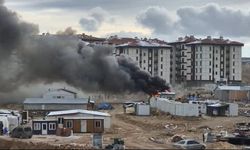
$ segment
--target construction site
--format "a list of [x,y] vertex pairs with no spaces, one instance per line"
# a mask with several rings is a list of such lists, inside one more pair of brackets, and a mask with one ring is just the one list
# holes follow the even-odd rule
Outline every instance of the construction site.
[[[151,108],[150,114],[145,116],[143,115],[136,115],[134,107],[128,107],[124,112],[124,103],[114,103],[111,99],[110,104],[112,104],[112,109],[108,110],[102,110],[102,112],[110,113],[112,122],[110,128],[105,130],[102,134],[102,149],[113,143],[114,139],[121,139],[124,143],[125,149],[173,149],[173,143],[183,139],[193,139],[200,142],[204,142],[203,135],[205,131],[210,130],[215,136],[219,136],[224,132],[232,133],[235,132],[236,124],[243,122],[248,122],[249,118],[245,116],[230,117],[226,116],[209,116],[205,115],[199,116],[178,116],[167,113],[154,108]],[[98,148],[93,145],[93,134],[89,133],[74,133],[68,136],[46,135],[35,135],[30,139],[11,138],[7,135],[0,136],[0,148],[9,149],[34,149],[39,147],[39,149],[72,149],[76,148],[85,149]],[[244,147],[246,145],[234,145],[222,140],[218,138],[206,143],[206,149],[239,149]],[[1,108],[14,109],[22,109],[22,106],[18,105],[5,105]],[[239,112],[243,111],[250,110],[250,107],[243,106],[239,108]]]

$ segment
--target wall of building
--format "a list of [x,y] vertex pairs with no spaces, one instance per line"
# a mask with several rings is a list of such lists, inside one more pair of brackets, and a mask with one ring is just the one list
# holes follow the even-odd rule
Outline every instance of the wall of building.
[[43,95],[43,98],[48,99],[74,99],[76,98],[76,94],[71,93],[61,90],[52,90],[54,91],[49,91]]
[[24,104],[24,110],[46,110],[44,111],[49,110],[63,110],[78,109],[87,109],[87,104],[43,104],[45,105],[37,104]]
[[193,104],[183,103],[173,102],[166,99],[160,98],[156,98],[158,99],[151,99],[150,103],[151,107],[156,108],[162,111],[167,112],[173,115],[182,116],[199,116],[199,105],[197,104]]
[[149,73],[153,76],[158,76],[166,80],[166,82],[170,83],[170,60],[171,48],[161,47],[143,47],[137,46],[139,47],[120,47],[116,49],[116,54],[118,55],[122,54],[127,55],[143,70],[148,72]]

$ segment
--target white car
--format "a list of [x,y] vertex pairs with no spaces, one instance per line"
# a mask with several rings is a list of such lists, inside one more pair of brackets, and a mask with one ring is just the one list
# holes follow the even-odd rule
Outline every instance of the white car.
[[182,140],[173,144],[173,146],[179,149],[205,149],[206,147],[206,145],[204,144],[202,144],[192,139],[184,139],[186,140]]

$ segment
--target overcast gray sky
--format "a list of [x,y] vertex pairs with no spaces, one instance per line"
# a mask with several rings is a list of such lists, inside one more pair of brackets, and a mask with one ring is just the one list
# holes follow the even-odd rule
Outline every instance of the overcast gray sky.
[[5,0],[5,6],[18,13],[23,20],[34,23],[39,25],[40,33],[47,32],[54,33],[59,30],[63,30],[68,27],[71,27],[79,33],[85,32],[84,33],[102,37],[105,37],[113,34],[117,34],[121,36],[129,36],[150,37],[163,39],[167,41],[171,41],[176,40],[178,36],[183,36],[192,34],[198,37],[204,37],[208,35],[215,37],[222,36],[229,39],[244,42],[243,55],[250,57],[250,12],[249,8],[250,4],[250,0],[175,0],[177,1],[169,0]]

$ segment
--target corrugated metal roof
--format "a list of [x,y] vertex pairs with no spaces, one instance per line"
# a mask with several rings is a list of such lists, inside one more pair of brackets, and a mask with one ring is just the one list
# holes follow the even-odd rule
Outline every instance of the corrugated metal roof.
[[86,98],[69,99],[52,99],[36,98],[26,98],[24,102],[22,103],[27,104],[86,104],[88,103],[88,99]]
[[220,90],[240,90],[244,91],[245,89],[245,91],[250,90],[250,86],[218,86],[217,88]]
[[75,114],[79,113],[82,114],[86,114],[100,116],[111,116],[110,114],[102,112],[94,111],[79,109],[74,109],[76,110],[71,110],[59,111],[55,111],[51,112],[46,116],[57,116],[71,114]]

